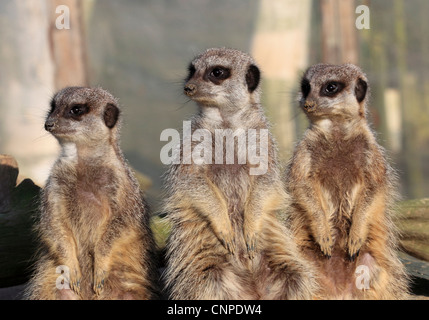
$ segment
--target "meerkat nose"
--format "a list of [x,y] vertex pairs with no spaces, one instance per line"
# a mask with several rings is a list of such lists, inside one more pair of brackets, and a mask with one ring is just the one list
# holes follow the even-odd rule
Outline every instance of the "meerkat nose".
[[314,101],[310,100],[306,100],[306,101],[304,105],[305,110],[307,110],[309,112],[315,111],[314,110],[316,106],[316,103]]
[[51,120],[47,120],[45,123],[45,130],[49,132],[50,132],[54,129],[55,125],[55,122]]
[[184,88],[184,92],[187,96],[191,96],[195,94],[196,90],[196,85],[192,84],[186,84]]

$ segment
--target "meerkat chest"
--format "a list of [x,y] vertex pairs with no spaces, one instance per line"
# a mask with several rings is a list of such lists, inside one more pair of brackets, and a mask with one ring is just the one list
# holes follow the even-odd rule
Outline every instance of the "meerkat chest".
[[108,221],[112,213],[112,201],[114,200],[116,192],[117,179],[112,169],[105,167],[87,165],[77,169],[73,179],[67,182],[63,182],[63,187],[68,189],[68,193],[64,196],[67,202],[67,206],[70,210],[71,218],[75,225],[82,227],[87,227],[94,230],[103,226],[104,222]]
[[250,188],[251,179],[248,173],[248,166],[246,165],[235,164],[219,165],[214,165],[210,166],[209,176],[214,183],[224,195],[229,207],[229,212],[242,212],[244,204],[248,196],[248,192]]
[[364,136],[357,136],[349,140],[337,139],[330,141],[323,140],[311,145],[311,165],[313,169],[313,174],[318,181],[327,189],[336,196],[341,196],[341,194],[349,192],[358,183],[364,179],[367,162],[368,144]]

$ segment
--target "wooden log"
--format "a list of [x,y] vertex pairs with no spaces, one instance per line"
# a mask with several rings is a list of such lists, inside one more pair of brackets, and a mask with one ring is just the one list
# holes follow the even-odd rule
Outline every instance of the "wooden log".
[[410,200],[398,203],[398,216],[397,225],[401,233],[400,245],[405,252],[414,257],[425,261],[429,261],[429,198],[424,199]]
[[0,155],[0,213],[8,210],[10,206],[11,197],[13,188],[15,187],[19,171],[18,169],[18,165],[16,161],[12,156],[6,155]]
[[[0,156],[0,199],[3,199],[0,206],[0,288],[25,283],[28,279],[36,247],[34,236],[32,230],[38,207],[39,194],[41,189],[29,179],[25,179],[16,187],[16,181],[19,169],[15,159],[10,156]],[[3,202],[5,198],[8,202]]]

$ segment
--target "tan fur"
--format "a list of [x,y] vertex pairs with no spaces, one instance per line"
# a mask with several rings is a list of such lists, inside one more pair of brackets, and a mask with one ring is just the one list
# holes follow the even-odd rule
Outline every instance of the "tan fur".
[[[316,262],[321,290],[315,297],[321,299],[405,299],[408,293],[408,279],[403,266],[397,256],[397,232],[392,219],[392,207],[396,198],[395,189],[395,175],[385,158],[383,149],[378,145],[366,119],[366,106],[368,99],[368,91],[367,78],[359,68],[351,64],[338,66],[321,64],[309,68],[303,77],[300,104],[310,121],[310,126],[297,146],[288,169],[287,180],[287,189],[292,197],[290,215],[294,236],[306,257]],[[368,270],[369,290],[364,290],[355,283],[363,279],[359,266],[363,266]],[[340,89],[335,92],[330,83]]]
[[[119,135],[119,112],[116,99],[104,90],[97,88],[70,87],[62,90],[54,96],[45,126],[58,140],[62,147],[62,153],[54,165],[42,195],[41,214],[37,229],[41,245],[39,258],[26,293],[27,299],[148,299],[156,297],[156,272],[153,258],[154,244],[149,226],[149,214],[148,209],[142,198],[138,184],[120,150],[118,141]],[[70,289],[58,289],[56,283],[61,274],[55,272],[58,266],[66,266],[69,271]],[[87,111],[80,115],[72,115],[73,106]]]
[[[250,175],[250,168],[255,166],[249,163],[238,164],[238,148],[235,148],[234,164],[175,164],[170,167],[165,184],[167,189],[165,211],[172,230],[167,245],[167,266],[164,276],[169,296],[173,299],[309,299],[315,289],[314,277],[309,263],[302,258],[288,231],[279,223],[276,214],[286,206],[288,199],[280,177],[274,138],[268,136],[268,170],[262,175]],[[192,118],[192,132],[198,129],[206,129],[215,137],[215,129],[243,129],[246,134],[248,129],[269,129],[259,102],[259,71],[250,56],[239,51],[230,49],[210,49],[192,61],[185,91],[199,106],[200,112]],[[229,70],[230,76],[220,81],[209,77],[210,72],[216,65]],[[214,160],[217,152],[213,138],[212,155]],[[182,147],[181,156],[186,156]],[[193,142],[192,148],[198,143]]]

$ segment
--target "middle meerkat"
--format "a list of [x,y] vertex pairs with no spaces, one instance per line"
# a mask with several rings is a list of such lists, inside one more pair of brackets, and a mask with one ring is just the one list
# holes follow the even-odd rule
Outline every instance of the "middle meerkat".
[[[170,297],[176,299],[309,299],[314,289],[313,277],[309,263],[302,258],[288,231],[278,221],[276,212],[284,207],[288,200],[280,175],[275,142],[268,130],[269,126],[260,103],[260,71],[250,56],[238,50],[219,48],[213,48],[196,57],[190,64],[184,90],[186,95],[198,104],[199,112],[191,120],[192,141],[191,148],[181,147],[181,163],[171,165],[167,175],[166,184],[168,193],[165,208],[172,230],[167,245],[167,266],[164,276]],[[184,163],[183,159],[192,157],[201,142],[194,138],[194,133],[205,131],[217,139],[211,139],[205,158],[213,161],[209,163]],[[230,140],[234,151],[228,160],[228,137],[233,136]],[[262,162],[256,165],[251,153]],[[226,160],[219,164],[219,159]],[[257,148],[260,154],[254,153]]]

